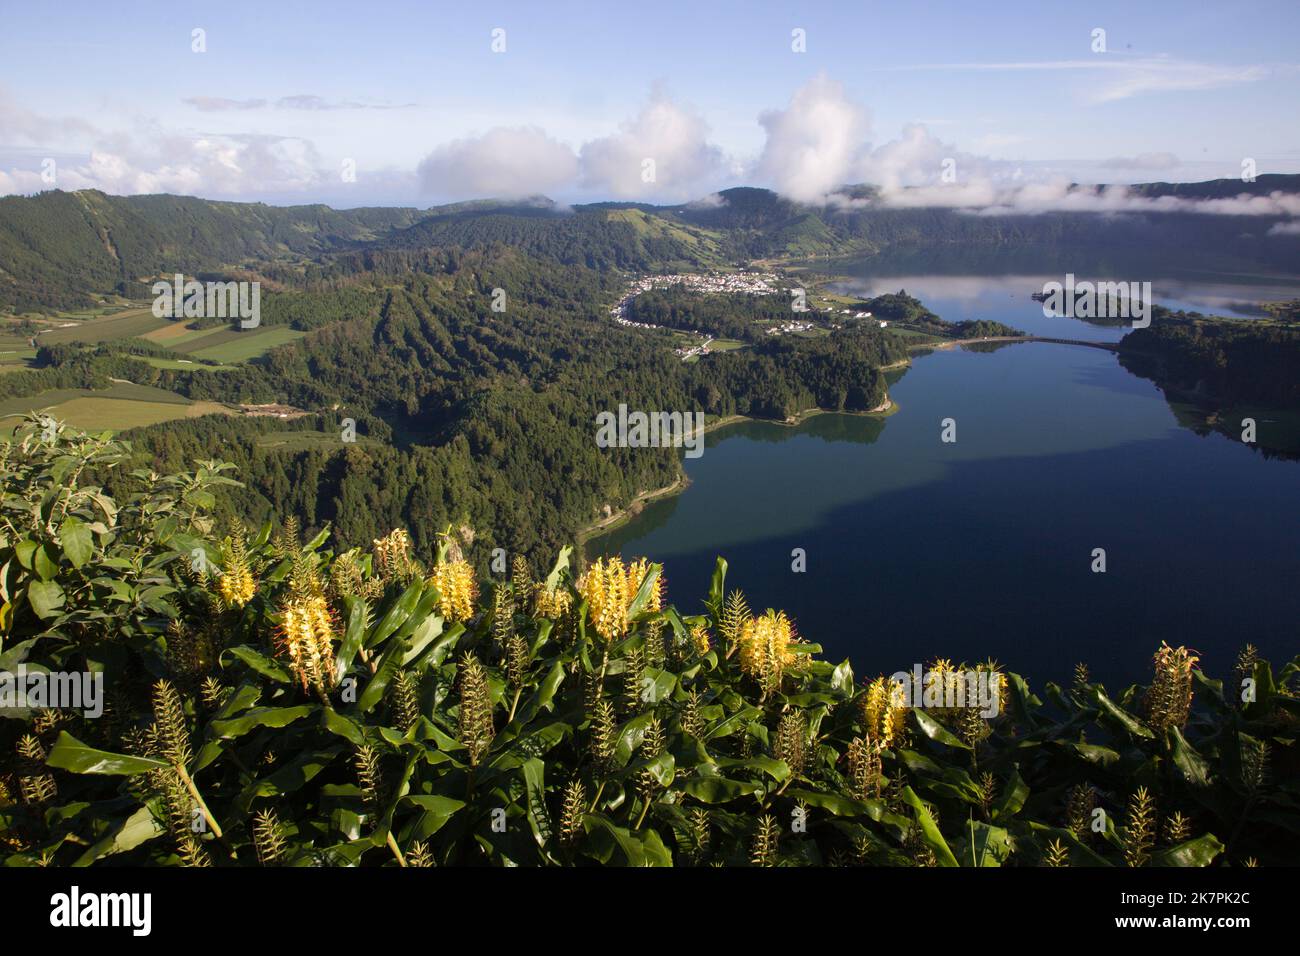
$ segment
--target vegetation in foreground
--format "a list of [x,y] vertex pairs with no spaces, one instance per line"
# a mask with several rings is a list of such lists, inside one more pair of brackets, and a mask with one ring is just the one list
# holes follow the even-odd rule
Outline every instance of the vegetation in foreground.
[[1110,693],[1080,669],[1072,687],[1045,686],[1038,697],[1022,677],[985,662],[974,668],[1004,676],[997,717],[966,707],[910,709],[891,696],[885,677],[859,682],[848,664],[825,663],[778,610],[756,611],[726,585],[722,559],[699,614],[671,606],[661,566],[615,559],[576,571],[565,552],[544,576],[522,561],[481,583],[466,558],[475,541],[467,528],[446,531],[433,566],[421,566],[401,529],[360,550],[332,553],[325,532],[302,544],[293,523],[252,533],[215,527],[217,497],[238,486],[226,464],[201,462],[187,475],[134,474],[135,490],[115,501],[101,490],[104,477],[129,459],[129,448],[107,437],[29,427],[0,445],[0,671],[102,672],[107,702],[98,720],[68,710],[0,711],[0,845],[7,865],[588,865],[1227,866],[1289,864],[1300,858],[1299,658],[1274,671],[1248,649],[1226,682],[1203,675],[1187,648],[1158,648],[1150,685]]

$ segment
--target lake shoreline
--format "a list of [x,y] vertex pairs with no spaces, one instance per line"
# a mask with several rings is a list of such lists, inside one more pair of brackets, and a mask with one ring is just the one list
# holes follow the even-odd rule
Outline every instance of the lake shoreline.
[[[579,569],[587,563],[585,547],[588,542],[616,530],[640,514],[645,504],[684,492],[692,484],[684,469],[677,480],[666,486],[637,494],[625,508],[613,511],[610,515],[584,527],[575,534],[575,556]],[[886,402],[876,408],[864,411],[830,410],[818,408],[809,409],[789,419],[779,420],[738,414],[726,416],[704,426],[702,434],[731,425],[747,422],[757,422],[793,428],[801,425],[815,416],[826,414],[886,419],[900,411],[900,406],[887,395]]]

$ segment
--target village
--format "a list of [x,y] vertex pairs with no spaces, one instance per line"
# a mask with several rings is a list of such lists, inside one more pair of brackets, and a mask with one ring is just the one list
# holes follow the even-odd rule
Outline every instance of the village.
[[691,291],[707,294],[735,294],[768,295],[782,291],[774,285],[780,280],[774,273],[738,273],[675,274],[646,276],[634,280],[628,291],[609,312],[620,325],[655,329],[657,325],[633,322],[625,318],[628,304],[640,294],[652,289],[676,285],[681,285]]
[[[713,273],[700,274],[688,273],[643,276],[633,279],[628,291],[610,310],[610,314],[618,324],[629,327],[659,330],[660,325],[632,321],[626,317],[629,305],[638,295],[656,288],[680,285],[691,291],[706,294],[743,294],[765,296],[782,292],[780,277],[773,273],[742,272],[728,273]],[[673,330],[681,334],[696,336],[704,341],[697,344],[680,346],[674,349],[674,354],[685,360],[709,354],[715,338],[712,334],[682,330]],[[793,320],[764,330],[766,335],[776,337],[787,334],[807,333],[813,330],[814,322]],[[841,309],[841,314],[850,315],[855,319],[872,319],[872,312]],[[832,323],[829,327],[834,330],[844,327],[839,323]],[[887,322],[880,319],[879,326],[885,329]]]

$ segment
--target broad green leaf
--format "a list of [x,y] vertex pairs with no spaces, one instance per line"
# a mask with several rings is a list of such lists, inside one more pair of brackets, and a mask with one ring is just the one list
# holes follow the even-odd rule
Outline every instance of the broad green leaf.
[[169,763],[154,758],[132,756],[99,750],[91,747],[62,731],[50,751],[46,761],[48,766],[83,774],[134,775],[168,767]]
[[902,791],[902,798],[916,812],[916,823],[920,828],[922,840],[934,851],[940,866],[955,867],[959,865],[933,818],[923,803],[910,786],[905,786]]
[[290,707],[265,707],[252,709],[237,717],[226,720],[213,720],[209,726],[213,733],[222,738],[236,738],[260,727],[281,728],[311,713],[319,705],[301,705]]
[[712,804],[723,803],[749,796],[760,796],[763,791],[762,785],[750,782],[729,779],[718,776],[696,776],[688,780],[684,787],[687,794],[705,803]]
[[925,735],[936,742],[952,747],[969,750],[969,746],[949,731],[921,708],[912,708],[910,712]]
[[1135,736],[1146,738],[1154,738],[1153,732],[1130,714],[1112,701],[1100,687],[1094,686],[1092,698],[1102,711],[1123,726],[1127,731]]
[[1223,844],[1212,834],[1206,834],[1167,849],[1153,852],[1148,865],[1155,867],[1207,867],[1225,850]]
[[89,526],[74,516],[65,517],[60,530],[60,537],[63,551],[74,567],[80,568],[92,557],[94,549],[92,532]]
[[44,581],[34,580],[29,582],[27,589],[27,596],[29,604],[36,615],[41,619],[46,620],[54,616],[65,604],[65,593],[58,583],[51,581]]
[[76,867],[87,866],[105,857],[129,851],[166,832],[158,822],[154,811],[147,805],[141,807],[112,830],[112,832],[88,848],[72,865]]
[[244,644],[227,648],[221,654],[222,659],[228,654],[237,658],[247,665],[257,673],[279,683],[288,684],[292,682],[292,678],[286,669],[278,663],[260,652]]

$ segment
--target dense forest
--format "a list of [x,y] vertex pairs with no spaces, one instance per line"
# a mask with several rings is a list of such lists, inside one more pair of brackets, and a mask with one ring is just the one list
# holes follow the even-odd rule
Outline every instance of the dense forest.
[[1300,326],[1267,320],[1227,320],[1171,311],[1158,305],[1153,308],[1151,327],[1129,331],[1121,341],[1121,355],[1127,367],[1155,378],[1163,387],[1229,404],[1236,403],[1259,403],[1290,408],[1300,404]]

